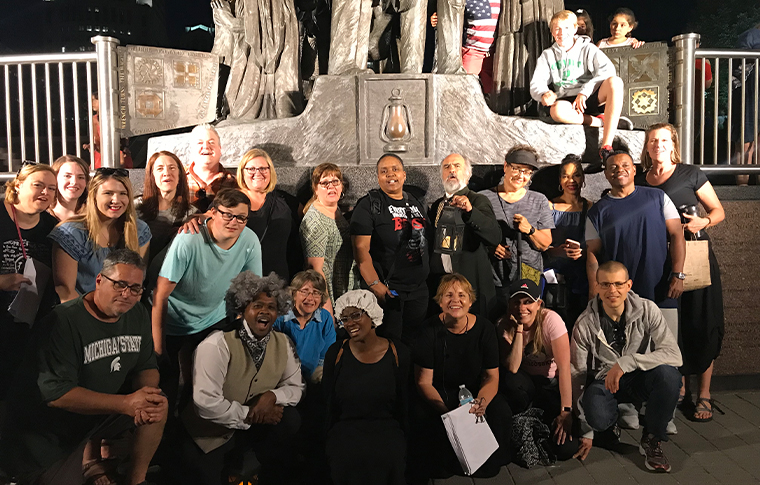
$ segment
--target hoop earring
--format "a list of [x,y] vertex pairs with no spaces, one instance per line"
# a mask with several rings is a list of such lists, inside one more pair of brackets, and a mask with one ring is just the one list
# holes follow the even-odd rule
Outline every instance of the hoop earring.
[[340,199],[342,200],[344,198],[345,194],[345,192],[341,192]]
[[560,183],[558,186],[558,188],[560,193],[563,193],[564,191]]

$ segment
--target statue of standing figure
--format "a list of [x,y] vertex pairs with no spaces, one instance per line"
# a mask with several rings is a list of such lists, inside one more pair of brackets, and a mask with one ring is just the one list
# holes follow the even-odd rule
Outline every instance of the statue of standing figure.
[[532,102],[529,90],[530,81],[538,58],[542,52],[553,44],[549,23],[554,14],[564,9],[564,0],[502,0],[501,11],[498,24],[493,63],[493,72],[494,88],[490,96],[489,103],[492,110],[499,114],[510,115],[525,114],[528,104]]
[[229,119],[244,120],[267,119],[290,117],[299,114],[303,108],[303,98],[299,73],[299,28],[293,0],[212,0],[211,4],[216,31],[212,53],[219,55],[221,63],[230,66],[230,72],[225,92],[226,99],[229,106]]
[[372,71],[367,70],[368,53],[370,48],[370,31],[374,14],[375,20],[382,28],[373,28],[373,41],[377,42],[380,36],[379,32],[387,26],[391,16],[395,13],[400,13],[400,42],[399,46],[400,70],[405,73],[421,73],[424,59],[425,32],[426,26],[426,2],[422,0],[381,0],[373,13],[373,0],[335,0],[332,5],[331,37],[329,59],[328,74],[333,75],[355,74]]

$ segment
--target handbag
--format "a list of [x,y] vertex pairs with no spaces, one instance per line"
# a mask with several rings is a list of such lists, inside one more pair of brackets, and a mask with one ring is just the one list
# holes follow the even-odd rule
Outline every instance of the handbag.
[[705,288],[711,285],[710,265],[709,256],[709,240],[686,240],[686,254],[684,264],[683,272],[686,276],[684,283],[684,291],[691,291]]

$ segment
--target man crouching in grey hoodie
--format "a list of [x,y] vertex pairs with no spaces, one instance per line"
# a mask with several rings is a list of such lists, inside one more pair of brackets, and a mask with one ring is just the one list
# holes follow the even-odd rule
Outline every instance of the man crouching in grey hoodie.
[[[671,467],[662,450],[661,441],[667,441],[666,427],[674,412],[682,380],[678,368],[682,364],[682,358],[676,341],[659,309],[654,302],[640,297],[631,291],[632,284],[626,267],[619,262],[609,261],[600,266],[596,275],[596,288],[599,296],[592,299],[575,324],[571,344],[571,364],[574,396],[579,396],[577,404],[580,415],[582,437],[577,457],[585,459],[592,447],[593,433],[608,430],[614,426],[618,417],[618,403],[647,403],[642,437],[639,449],[649,470],[668,473]],[[586,386],[581,396],[581,386]]]

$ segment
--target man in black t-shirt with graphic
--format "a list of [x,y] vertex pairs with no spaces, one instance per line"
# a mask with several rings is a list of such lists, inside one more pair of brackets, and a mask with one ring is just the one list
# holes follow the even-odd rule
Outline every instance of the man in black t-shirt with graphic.
[[375,294],[384,310],[383,324],[378,330],[383,336],[403,339],[411,344],[426,314],[428,299],[426,280],[429,272],[429,255],[425,232],[427,224],[424,206],[413,196],[403,190],[406,174],[401,158],[392,154],[385,154],[377,162],[378,189],[371,190],[369,194],[358,201],[352,215],[350,228],[354,253],[363,281],[363,285]]
[[[148,466],[161,439],[168,410],[167,400],[158,388],[159,377],[153,346],[150,319],[147,310],[138,303],[143,290],[145,264],[138,254],[127,249],[115,250],[105,259],[101,273],[96,277],[96,290],[57,307],[34,328],[33,345],[21,370],[10,398],[0,444],[0,466],[22,483],[32,482],[42,484],[81,483],[82,476],[114,478],[115,464],[110,470],[101,458],[101,441],[134,429],[127,475],[123,483],[134,485],[145,481]],[[87,476],[86,469],[96,471]]]

